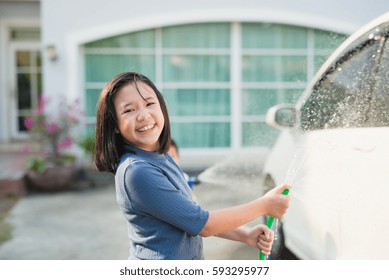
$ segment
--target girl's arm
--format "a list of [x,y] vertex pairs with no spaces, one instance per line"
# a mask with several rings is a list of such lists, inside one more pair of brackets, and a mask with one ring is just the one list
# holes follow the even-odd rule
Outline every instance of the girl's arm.
[[266,255],[270,254],[274,239],[274,233],[265,225],[262,224],[252,228],[249,228],[245,226],[241,226],[237,228],[230,231],[225,232],[216,236],[218,237],[230,240],[241,242],[246,244],[257,249],[259,249]]
[[205,225],[199,234],[204,237],[218,235],[225,232],[230,231],[259,217],[265,215],[269,215],[276,218],[282,218],[289,206],[290,197],[280,194],[284,189],[288,189],[291,187],[287,185],[282,185],[273,189],[261,197],[251,202],[238,206],[211,211],[209,213],[209,217]]

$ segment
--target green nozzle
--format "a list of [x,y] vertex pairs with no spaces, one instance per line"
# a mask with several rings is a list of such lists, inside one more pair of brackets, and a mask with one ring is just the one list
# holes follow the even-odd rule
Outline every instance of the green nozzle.
[[[271,229],[273,225],[275,218],[270,216],[268,216],[268,219],[266,225],[269,229]],[[259,259],[262,260],[266,260],[266,257],[260,250],[260,254]],[[282,192],[283,195],[288,195],[289,191],[289,189],[284,189]]]

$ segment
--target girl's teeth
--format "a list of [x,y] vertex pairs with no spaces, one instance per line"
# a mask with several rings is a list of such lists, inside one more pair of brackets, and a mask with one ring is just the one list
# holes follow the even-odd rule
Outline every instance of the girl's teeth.
[[153,128],[154,125],[151,125],[138,129],[138,131],[143,132],[148,130],[152,128]]

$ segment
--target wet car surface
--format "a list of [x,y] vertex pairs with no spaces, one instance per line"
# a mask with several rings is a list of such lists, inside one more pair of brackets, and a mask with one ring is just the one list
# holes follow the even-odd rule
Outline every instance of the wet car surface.
[[321,68],[296,104],[281,104],[269,109],[266,122],[282,131],[264,165],[263,182],[265,186],[264,191],[284,182],[291,184],[294,188],[290,194],[293,198],[290,209],[277,230],[280,232],[280,243],[273,255],[278,258],[282,252],[283,244],[301,259],[389,259],[389,242],[384,242],[377,247],[366,241],[366,235],[371,240],[385,240],[389,233],[389,225],[383,221],[387,220],[389,208],[387,203],[389,174],[389,68],[389,13],[386,13],[351,36],[340,46]]

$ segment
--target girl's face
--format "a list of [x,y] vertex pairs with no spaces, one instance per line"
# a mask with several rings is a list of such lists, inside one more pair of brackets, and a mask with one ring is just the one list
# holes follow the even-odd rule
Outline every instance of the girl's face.
[[159,138],[164,127],[164,117],[156,94],[152,88],[141,82],[137,82],[139,91],[134,83],[129,84],[120,89],[114,100],[115,109],[118,122],[117,127],[118,131],[126,142],[132,146],[148,151],[156,151],[160,149]]

